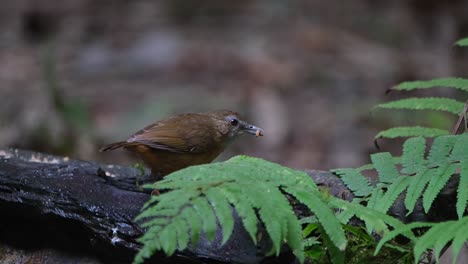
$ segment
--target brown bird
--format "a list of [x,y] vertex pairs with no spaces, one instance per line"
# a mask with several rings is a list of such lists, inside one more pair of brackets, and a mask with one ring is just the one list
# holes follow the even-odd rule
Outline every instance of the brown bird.
[[120,148],[122,147],[138,154],[145,164],[151,168],[153,176],[158,180],[166,175],[189,166],[209,163],[222,153],[228,144],[239,135],[246,133],[258,136],[263,136],[263,129],[249,124],[242,120],[239,114],[235,112],[227,110],[219,110],[217,111],[202,113],[191,113],[176,115],[150,125],[132,135],[127,140],[110,144],[100,149],[100,151],[108,151]]

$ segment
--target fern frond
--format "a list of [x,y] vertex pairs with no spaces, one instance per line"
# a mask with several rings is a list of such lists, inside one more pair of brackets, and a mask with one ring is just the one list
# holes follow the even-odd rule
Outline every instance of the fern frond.
[[441,78],[423,81],[410,81],[401,83],[391,89],[398,90],[404,90],[408,91],[418,89],[424,89],[436,87],[446,87],[455,88],[464,91],[468,91],[468,79],[452,77],[448,78]]
[[422,194],[428,182],[432,180],[436,175],[437,170],[424,170],[411,177],[411,181],[408,187],[405,198],[404,203],[408,211],[407,215],[413,212],[415,206],[417,201]]
[[440,166],[438,165],[446,164],[451,151],[453,149],[455,141],[457,140],[457,136],[442,136],[436,138],[433,143],[427,158],[429,165],[434,166]]
[[410,238],[415,242],[414,253],[414,262],[417,263],[424,252],[429,249],[434,248],[435,253],[438,258],[444,246],[448,243],[453,240],[452,246],[453,254],[453,259],[452,263],[455,263],[458,254],[462,246],[468,239],[468,217],[465,217],[456,221],[449,221],[438,223],[425,223],[417,222],[401,226],[383,236],[376,248],[374,255],[378,253],[384,244],[393,239],[398,235],[405,234],[414,229],[426,227],[431,227],[425,234],[418,238]]
[[455,43],[455,45],[462,46],[468,46],[468,38],[464,38],[459,40]]
[[[346,211],[347,210],[352,211],[355,215],[355,216],[371,226],[373,226],[372,230],[368,230],[369,235],[373,230],[379,233],[385,233],[389,232],[388,226],[390,226],[394,229],[401,228],[405,227],[403,223],[397,219],[393,217],[368,207],[365,207],[357,203],[350,203],[343,200],[337,198],[333,198],[330,202],[331,205],[338,209]],[[403,233],[403,235],[413,240],[414,235],[407,233]]]
[[346,246],[347,241],[343,230],[340,223],[334,214],[326,203],[320,199],[318,192],[314,196],[312,193],[308,193],[306,189],[291,186],[284,189],[284,190],[292,195],[299,201],[307,206],[315,215],[319,221],[325,231],[333,242],[340,250],[344,250]]
[[375,107],[390,109],[396,109],[419,110],[428,110],[445,111],[453,114],[458,115],[463,111],[464,103],[453,99],[440,97],[428,97],[426,98],[412,98],[402,99],[381,104],[380,104]]
[[374,255],[376,255],[385,244],[403,233],[407,233],[412,231],[413,229],[427,227],[433,226],[435,224],[431,223],[415,222],[413,223],[409,223],[389,232],[382,237],[377,246],[375,250]]
[[400,176],[390,185],[388,189],[380,200],[380,202],[373,207],[374,209],[384,213],[388,213],[387,212],[401,193],[408,187],[411,182],[411,177],[404,176]]
[[403,147],[403,153],[401,161],[403,168],[402,173],[410,174],[414,174],[426,168],[426,161],[424,157],[426,145],[425,139],[422,137],[414,137],[416,138],[411,138],[405,141]]
[[344,250],[340,250],[332,241],[331,239],[325,231],[322,226],[319,226],[318,229],[320,233],[323,240],[324,247],[325,245],[332,263],[335,264],[341,264],[345,263],[345,254]]
[[454,147],[449,159],[454,162],[460,161],[460,175],[459,184],[457,190],[457,197],[456,208],[458,217],[460,218],[463,216],[468,203],[468,142],[468,135],[467,133],[457,136],[457,140]]
[[457,257],[462,247],[462,246],[466,244],[468,240],[468,238],[466,234],[468,234],[468,219],[467,221],[468,215],[467,217],[461,218],[457,221],[465,221],[460,224],[461,228],[457,230],[451,246],[453,254],[451,255],[453,256],[452,263],[455,264],[457,259]]
[[242,186],[237,185],[233,184],[227,184],[221,191],[226,197],[231,204],[235,207],[236,211],[239,215],[241,217],[243,225],[246,230],[254,243],[256,244],[257,225],[258,223],[253,206],[246,198],[246,197],[242,195],[243,191]]
[[372,192],[373,188],[370,184],[368,179],[359,172],[361,171],[354,169],[336,169],[338,170],[333,170],[332,172],[339,176],[348,188],[357,196],[366,196],[370,194]]
[[390,183],[397,179],[399,175],[399,173],[396,168],[393,162],[393,159],[390,153],[386,152],[382,153],[373,154],[370,156],[375,168],[377,171],[379,175],[379,181],[385,183]]
[[425,137],[435,137],[449,134],[449,131],[441,129],[417,126],[411,127],[395,127],[385,130],[379,132],[375,137],[375,139],[380,138],[388,138],[409,137],[414,137],[418,136]]
[[[468,232],[459,232],[463,229],[467,230],[465,229],[468,224],[468,217],[465,217],[456,221],[448,221],[435,224],[422,236],[418,240],[415,245],[414,250],[415,263],[425,251],[434,247],[436,256],[439,256],[442,248],[450,241],[455,239],[464,241],[468,241]],[[452,249],[458,252],[461,247],[457,248]],[[456,260],[457,254],[452,257]]]
[[457,197],[456,208],[458,217],[460,218],[463,216],[468,203],[468,158],[464,160],[461,163],[460,168],[461,166],[460,174],[459,185],[457,189]]
[[[216,218],[216,216],[214,212],[212,207],[206,199],[205,197],[199,197],[192,202],[193,206],[193,207],[203,221],[203,229],[206,236],[209,241],[213,240],[215,234],[217,229]],[[172,254],[168,254],[166,250],[166,254],[170,255]]]
[[429,183],[423,195],[423,207],[426,213],[428,212],[434,200],[443,188],[457,168],[456,164],[448,164],[437,168],[437,174],[436,172],[437,177],[431,181]]
[[214,208],[217,213],[217,216],[220,223],[222,223],[221,228],[222,226],[222,241],[221,246],[227,241],[231,234],[233,230],[234,226],[234,220],[232,214],[232,208],[229,203],[227,199],[219,189],[211,188],[205,193],[207,198],[210,202],[210,203]]
[[169,255],[178,250],[183,250],[190,245],[195,246],[202,232],[209,242],[213,240],[217,231],[221,227],[222,243],[226,242],[232,234],[234,226],[234,213],[238,214],[253,243],[257,242],[257,227],[260,220],[265,227],[266,231],[272,242],[272,252],[278,255],[284,242],[288,245],[300,261],[304,260],[301,231],[301,226],[288,201],[281,191],[289,192],[309,208],[317,217],[331,239],[340,248],[344,248],[346,244],[346,238],[339,222],[334,216],[330,207],[321,195],[316,185],[305,172],[293,170],[264,160],[242,156],[238,156],[224,162],[189,167],[167,176],[163,180],[149,186],[153,188],[170,190],[150,200],[145,206],[145,210],[137,217],[148,230],[140,240],[143,244],[143,248],[135,259],[135,263],[140,263],[145,258],[156,250],[162,250]]

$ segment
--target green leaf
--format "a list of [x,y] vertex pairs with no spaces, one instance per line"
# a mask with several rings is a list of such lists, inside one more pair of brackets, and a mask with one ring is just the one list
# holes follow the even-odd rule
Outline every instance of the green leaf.
[[456,232],[455,233],[455,237],[454,237],[452,245],[451,244],[453,254],[452,263],[455,264],[457,259],[457,257],[463,245],[467,242],[468,238],[467,233],[468,235],[468,216],[460,219],[458,220],[461,221],[461,225],[460,223],[461,228]]
[[[180,216],[180,217],[184,219],[189,226],[190,230],[191,237],[190,242],[193,246],[197,244],[201,234],[203,224],[202,219],[198,213],[197,215],[197,213],[193,207],[186,207],[182,212]],[[185,248],[179,247],[180,250],[183,250]]]
[[431,128],[418,126],[415,126],[411,127],[394,127],[380,132],[375,136],[376,140],[378,138],[388,138],[409,137],[413,137],[417,136],[426,137],[433,137],[450,134],[449,133],[449,131],[441,129],[435,128]]
[[326,247],[332,263],[335,264],[340,264],[344,263],[345,259],[345,253],[343,249],[341,250],[333,243],[328,235],[328,234],[320,225],[319,230],[320,234],[324,244]]
[[424,98],[412,98],[402,99],[381,104],[380,104],[375,107],[390,109],[396,109],[419,110],[430,110],[445,111],[457,115],[461,113],[464,107],[464,102],[457,101],[453,99],[440,97],[428,97]]
[[243,189],[239,186],[234,184],[226,185],[226,188],[221,190],[231,204],[233,204],[238,214],[241,218],[244,227],[250,236],[255,245],[256,243],[257,225],[258,221],[254,210],[250,202],[243,195]]
[[414,174],[426,168],[426,161],[424,157],[426,145],[425,139],[422,137],[409,138],[411,139],[406,140],[403,146],[403,153],[401,161],[403,168],[402,173],[410,174]]
[[377,246],[375,250],[374,255],[376,255],[385,244],[386,243],[397,237],[397,236],[410,231],[413,229],[417,228],[428,227],[434,225],[431,223],[427,223],[415,222],[413,223],[409,223],[389,232],[382,237]]
[[459,218],[462,218],[467,207],[468,199],[468,159],[466,159],[461,162],[461,169],[460,174],[459,185],[457,189],[457,199],[456,206],[457,214]]
[[219,189],[211,188],[206,193],[208,199],[215,210],[217,216],[222,228],[222,235],[223,239],[222,241],[222,245],[227,241],[231,234],[233,230],[234,226],[234,220],[232,214],[232,208],[227,199]]
[[371,193],[373,188],[370,184],[368,179],[364,176],[358,170],[354,169],[338,169],[333,171],[334,173],[338,175],[349,189],[357,196],[366,196]]
[[206,236],[209,241],[212,241],[217,230],[216,217],[213,211],[212,207],[204,197],[196,198],[193,202],[193,206],[199,215],[202,220],[203,218],[203,229]]
[[[457,221],[448,221],[435,224],[424,235],[419,238],[414,247],[414,253],[415,261],[419,260],[420,257],[425,251],[434,247],[437,245],[437,249],[436,254],[439,255],[440,253],[441,244],[445,244],[449,241],[455,237],[453,236],[460,234],[461,239],[468,240],[468,233],[453,232],[449,232],[446,230],[460,230],[468,225],[468,217],[465,217]],[[456,258],[457,256],[455,255],[452,257]]]
[[434,200],[439,193],[441,191],[452,175],[457,167],[456,164],[447,165],[439,167],[436,175],[434,180],[430,181],[423,195],[423,206],[426,213],[428,212]]
[[428,163],[432,166],[437,166],[448,163],[447,162],[447,160],[456,140],[457,140],[457,137],[453,136],[440,136],[442,137],[437,137],[434,141],[432,145],[427,159]]
[[428,182],[432,180],[436,174],[437,170],[431,169],[433,170],[424,170],[411,177],[411,181],[407,190],[404,203],[408,211],[407,215],[413,212],[415,206],[417,201],[422,195],[423,191],[425,188]]
[[418,89],[424,89],[436,87],[447,87],[459,89],[464,91],[468,91],[468,80],[461,78],[451,77],[449,78],[441,78],[429,80],[421,81],[414,81],[404,82],[392,88],[394,90],[404,90],[408,91]]
[[380,182],[383,182],[388,183],[393,182],[397,177],[398,179],[399,173],[393,163],[393,161],[392,156],[387,152],[383,153],[372,154],[371,156],[370,156],[375,168],[379,174],[379,178]]
[[331,210],[318,196],[310,192],[302,188],[289,186],[284,190],[289,193],[298,199],[302,203],[308,207],[315,215],[330,238],[333,243],[341,250],[345,249],[347,241],[345,235],[340,223]]
[[455,45],[460,46],[468,46],[468,38],[464,38],[459,40],[455,43]]
[[390,185],[387,191],[377,204],[374,207],[375,210],[385,213],[387,213],[387,212],[401,193],[407,188],[411,181],[411,177],[408,177],[402,176],[395,179],[394,183]]
[[175,251],[177,247],[177,240],[173,239],[176,235],[176,229],[171,225],[170,225],[166,228],[162,229],[159,236],[159,240],[161,244],[162,248],[167,255],[172,255]]

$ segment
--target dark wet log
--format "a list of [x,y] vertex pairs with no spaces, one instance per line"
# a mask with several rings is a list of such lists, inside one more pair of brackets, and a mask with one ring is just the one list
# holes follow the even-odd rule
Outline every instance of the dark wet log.
[[[142,206],[149,198],[149,193],[142,190],[139,186],[149,180],[149,176],[134,168],[99,164],[85,161],[69,160],[65,158],[25,151],[11,150],[0,150],[0,213],[1,217],[0,232],[0,242],[26,250],[50,248],[71,254],[70,260],[76,261],[76,255],[96,257],[102,262],[121,263],[130,263],[139,246],[136,240],[144,231],[133,221]],[[236,216],[233,234],[227,243],[221,247],[221,232],[217,233],[214,240],[210,245],[203,237],[195,248],[177,254],[169,259],[158,253],[154,258],[159,261],[171,263],[183,260],[187,263],[198,263],[215,260],[226,262],[256,263],[264,260],[264,254],[270,247],[270,241],[264,238],[255,246]],[[339,178],[328,172],[316,171],[307,171],[318,185],[329,189],[330,193],[338,197],[348,200],[352,199],[352,195]],[[446,202],[456,196],[454,189],[446,188],[441,197],[446,200],[436,201],[432,214],[443,217],[439,221],[453,217],[447,211]],[[392,213],[408,221],[414,220],[406,218],[402,198],[392,209]],[[286,263],[294,261],[293,255],[286,253],[279,259],[270,259],[270,262]],[[418,211],[418,220],[431,220],[432,217]],[[298,215],[308,214],[299,206],[294,206]],[[61,254],[62,259],[68,256]]]

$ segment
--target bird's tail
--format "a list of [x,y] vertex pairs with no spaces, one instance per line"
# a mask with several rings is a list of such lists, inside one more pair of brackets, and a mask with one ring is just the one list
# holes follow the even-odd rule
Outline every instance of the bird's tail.
[[103,147],[98,150],[101,152],[109,151],[113,150],[130,145],[131,143],[132,142],[121,141],[119,142],[112,143]]

